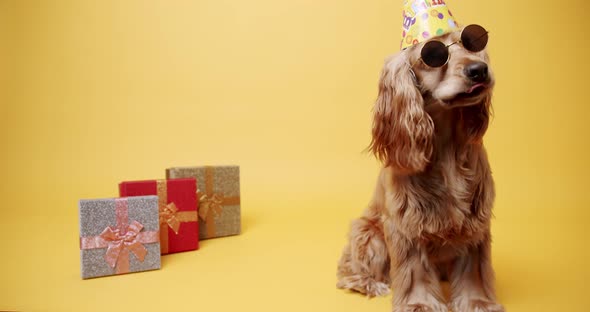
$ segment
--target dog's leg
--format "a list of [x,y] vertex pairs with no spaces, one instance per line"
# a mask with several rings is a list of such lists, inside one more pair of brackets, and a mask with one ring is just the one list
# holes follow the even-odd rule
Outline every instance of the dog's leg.
[[487,238],[477,246],[470,249],[467,254],[457,258],[452,268],[450,279],[451,285],[451,307],[454,312],[465,312],[469,311],[488,312],[503,312],[504,308],[496,302],[494,286],[494,274],[491,263],[491,241],[488,234]]
[[389,260],[379,219],[375,216],[365,216],[361,218],[353,221],[351,229],[349,243],[344,250],[338,266],[338,280],[337,287],[357,291],[371,297],[385,295],[389,293]]
[[390,256],[393,260],[391,263],[392,286],[394,294],[393,299],[393,312],[448,312],[448,308],[445,302],[436,267],[431,263],[427,253],[418,243],[413,243],[405,239],[401,238],[399,234],[393,234],[391,243]]

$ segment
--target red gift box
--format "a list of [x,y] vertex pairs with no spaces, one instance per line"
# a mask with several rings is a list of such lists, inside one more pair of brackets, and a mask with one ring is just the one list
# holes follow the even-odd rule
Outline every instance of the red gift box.
[[190,179],[150,180],[146,181],[127,181],[119,184],[119,192],[121,197],[153,195],[158,195],[161,253],[166,254],[199,249],[198,224],[198,202],[196,196],[196,180],[192,178]]

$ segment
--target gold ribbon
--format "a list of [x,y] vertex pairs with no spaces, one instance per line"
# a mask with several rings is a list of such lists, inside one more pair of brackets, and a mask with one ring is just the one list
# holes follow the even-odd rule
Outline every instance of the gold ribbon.
[[202,194],[199,199],[201,205],[199,208],[199,216],[202,220],[206,220],[209,214],[213,214],[213,217],[217,217],[221,214],[222,210],[223,199],[223,195],[218,193],[214,193],[210,198],[207,194]]
[[224,205],[235,205],[240,204],[240,196],[225,197],[223,194],[213,192],[215,168],[213,167],[205,167],[205,192],[201,193],[198,189],[197,196],[199,200],[199,217],[205,222],[206,232],[206,237],[209,238],[215,237],[217,233],[215,221],[221,215]]
[[167,225],[177,236],[182,222],[194,222],[198,221],[197,211],[178,211],[177,206],[173,203],[168,203],[167,180],[157,180],[157,193],[159,200],[159,222],[161,226],[160,233],[160,239],[161,253],[166,255],[169,251],[169,233],[167,228],[162,229],[162,224]]
[[160,209],[159,213],[159,223],[162,224],[166,224],[173,230],[175,234],[178,234],[178,231],[180,226],[180,222],[176,216],[178,209],[174,203],[169,203],[164,206]]
[[129,273],[129,252],[131,251],[141,263],[143,262],[148,251],[143,244],[158,242],[158,231],[141,232],[143,225],[137,221],[134,221],[128,225],[128,204],[126,198],[115,199],[117,225],[115,229],[109,226],[98,236],[80,238],[80,249],[86,249],[107,248],[104,258],[107,263],[110,267],[115,269],[115,274]]

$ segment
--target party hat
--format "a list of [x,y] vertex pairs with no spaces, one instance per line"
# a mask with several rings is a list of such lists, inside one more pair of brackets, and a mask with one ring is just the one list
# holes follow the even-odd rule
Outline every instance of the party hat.
[[434,37],[449,33],[458,29],[458,27],[444,0],[404,0],[401,49],[404,49]]

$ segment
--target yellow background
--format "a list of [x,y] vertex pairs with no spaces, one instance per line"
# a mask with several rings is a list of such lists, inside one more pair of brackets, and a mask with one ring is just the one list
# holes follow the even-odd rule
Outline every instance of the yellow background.
[[[368,299],[336,289],[336,266],[351,220],[359,215],[371,196],[379,164],[363,151],[370,139],[371,108],[383,59],[398,50],[401,25],[401,0],[352,0],[64,1],[5,1],[0,1],[0,167],[2,174],[0,221],[0,310],[51,311],[159,310],[164,311],[390,311],[390,298]],[[459,23],[479,23],[490,30],[489,50],[498,82],[494,99],[495,117],[485,139],[498,190],[495,208],[493,257],[499,298],[509,311],[589,311],[588,282],[589,169],[588,30],[588,1],[447,1]],[[166,166],[233,163],[241,165],[243,236],[204,241],[201,250],[163,257],[163,270],[82,281],[79,275],[77,199],[117,196],[117,183],[123,180],[163,178]]]

